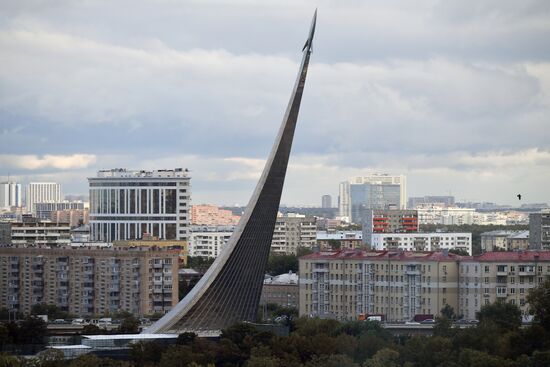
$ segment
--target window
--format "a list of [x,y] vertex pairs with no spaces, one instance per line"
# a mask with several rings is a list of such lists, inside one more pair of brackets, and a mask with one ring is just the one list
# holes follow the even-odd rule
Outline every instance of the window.
[[487,273],[491,270],[489,270],[489,266],[487,265],[485,265],[484,269],[485,273]]

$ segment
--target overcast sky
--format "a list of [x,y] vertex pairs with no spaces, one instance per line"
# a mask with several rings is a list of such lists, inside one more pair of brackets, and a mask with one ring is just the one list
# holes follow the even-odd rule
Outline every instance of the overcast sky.
[[314,47],[283,196],[282,204],[320,205],[321,194],[331,194],[336,203],[338,183],[351,176],[377,172],[407,175],[409,196],[454,194],[457,199],[517,204],[516,193],[523,193],[524,202],[550,202],[550,1],[385,1],[207,0],[185,1],[167,0],[147,1],[7,0],[0,3],[0,180],[9,174],[18,181],[60,181],[64,194],[88,193],[87,179],[101,169],[120,167],[139,169],[186,167],[192,171],[193,203],[246,204],[259,175],[286,107],[314,8],[319,12]]

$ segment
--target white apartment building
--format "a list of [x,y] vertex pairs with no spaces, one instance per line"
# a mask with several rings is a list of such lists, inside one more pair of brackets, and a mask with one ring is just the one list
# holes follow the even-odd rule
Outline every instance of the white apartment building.
[[0,185],[0,209],[8,209],[11,207],[22,207],[22,197],[21,184],[13,182],[2,182]]
[[286,217],[278,216],[275,226],[272,240],[271,251],[280,254],[297,254],[298,247],[312,248],[316,243],[316,218],[290,214]]
[[456,249],[461,249],[467,251],[468,255],[472,255],[472,237],[471,233],[373,233],[371,247],[375,250],[392,250],[399,249],[405,251],[432,251]]
[[15,245],[43,247],[59,247],[67,245],[71,243],[70,231],[71,227],[67,224],[61,224],[59,225],[50,221],[28,220],[25,219],[21,222],[15,222],[11,223],[11,243]]
[[160,239],[174,240],[187,240],[189,236],[189,209],[191,193],[190,178],[186,169],[178,168],[172,170],[136,171],[121,169],[115,169],[99,171],[96,177],[88,178],[90,190],[90,217],[91,237],[92,241],[99,241],[112,242],[118,240],[142,239],[145,233]]
[[419,224],[433,224],[456,225],[474,224],[475,209],[471,208],[448,207],[429,205],[419,205],[416,209],[418,213]]
[[231,236],[234,230],[235,226],[192,226],[191,229],[189,239],[189,255],[194,257],[195,256],[213,258],[217,257]]
[[35,214],[35,203],[52,203],[61,201],[61,191],[60,184],[56,183],[46,182],[32,182],[27,185],[26,202],[26,208],[27,212]]

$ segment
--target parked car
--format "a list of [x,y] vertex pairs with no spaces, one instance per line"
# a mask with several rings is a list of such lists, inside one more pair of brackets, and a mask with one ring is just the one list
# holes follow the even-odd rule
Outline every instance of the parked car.
[[435,324],[435,320],[433,319],[426,319],[420,322],[422,324]]
[[64,324],[67,322],[63,319],[56,319],[51,323],[56,324]]

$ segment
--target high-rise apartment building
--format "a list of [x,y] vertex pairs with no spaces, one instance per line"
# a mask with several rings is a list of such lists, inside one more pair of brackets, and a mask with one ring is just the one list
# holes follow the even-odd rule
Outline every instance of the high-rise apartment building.
[[222,209],[214,205],[203,204],[201,205],[193,205],[191,208],[191,224],[196,225],[236,225],[240,219],[240,216],[234,215],[232,211],[226,209]]
[[307,217],[295,215],[295,216],[278,217],[275,225],[271,247],[271,251],[282,254],[296,254],[299,247],[312,248],[316,243],[316,219],[313,217]]
[[34,182],[28,184],[27,188],[26,197],[26,208],[27,212],[35,214],[35,203],[55,203],[61,201],[61,191],[60,184],[56,183],[46,182]]
[[0,247],[0,290],[0,307],[29,314],[32,306],[39,303],[55,304],[63,310],[77,316],[105,315],[127,310],[137,316],[169,311],[178,301],[178,251],[136,248],[53,248]]
[[531,213],[529,216],[529,248],[534,249],[546,250],[550,250],[550,210],[546,209],[538,213]]
[[454,196],[426,196],[422,197],[412,197],[408,199],[408,209],[415,209],[419,206],[424,205],[436,205],[440,206],[449,207],[454,206],[455,202]]
[[321,204],[322,208],[332,208],[332,199],[331,195],[323,195],[322,197]]
[[191,191],[190,178],[186,169],[178,168],[172,170],[134,171],[123,169],[115,169],[99,171],[97,177],[88,178],[90,190],[90,214],[91,237],[93,241],[101,241],[110,242],[118,240],[141,239],[146,234],[163,239],[171,240],[175,239],[182,240],[188,240],[189,214],[189,208]]
[[349,181],[340,183],[340,194],[339,211],[341,216],[350,218],[353,223],[363,223],[366,210],[373,209],[406,209],[406,179],[404,175],[372,174],[373,175],[353,177]]
[[365,210],[364,220],[362,229],[363,233],[363,239],[366,244],[372,244],[372,235],[375,233],[417,233],[419,229],[418,214],[416,210]]
[[53,212],[57,211],[66,210],[84,210],[84,203],[81,201],[62,201],[58,202],[34,202],[34,213],[36,218],[43,219],[50,219]]
[[0,208],[21,207],[22,205],[22,197],[21,184],[14,182],[2,182],[0,185]]

